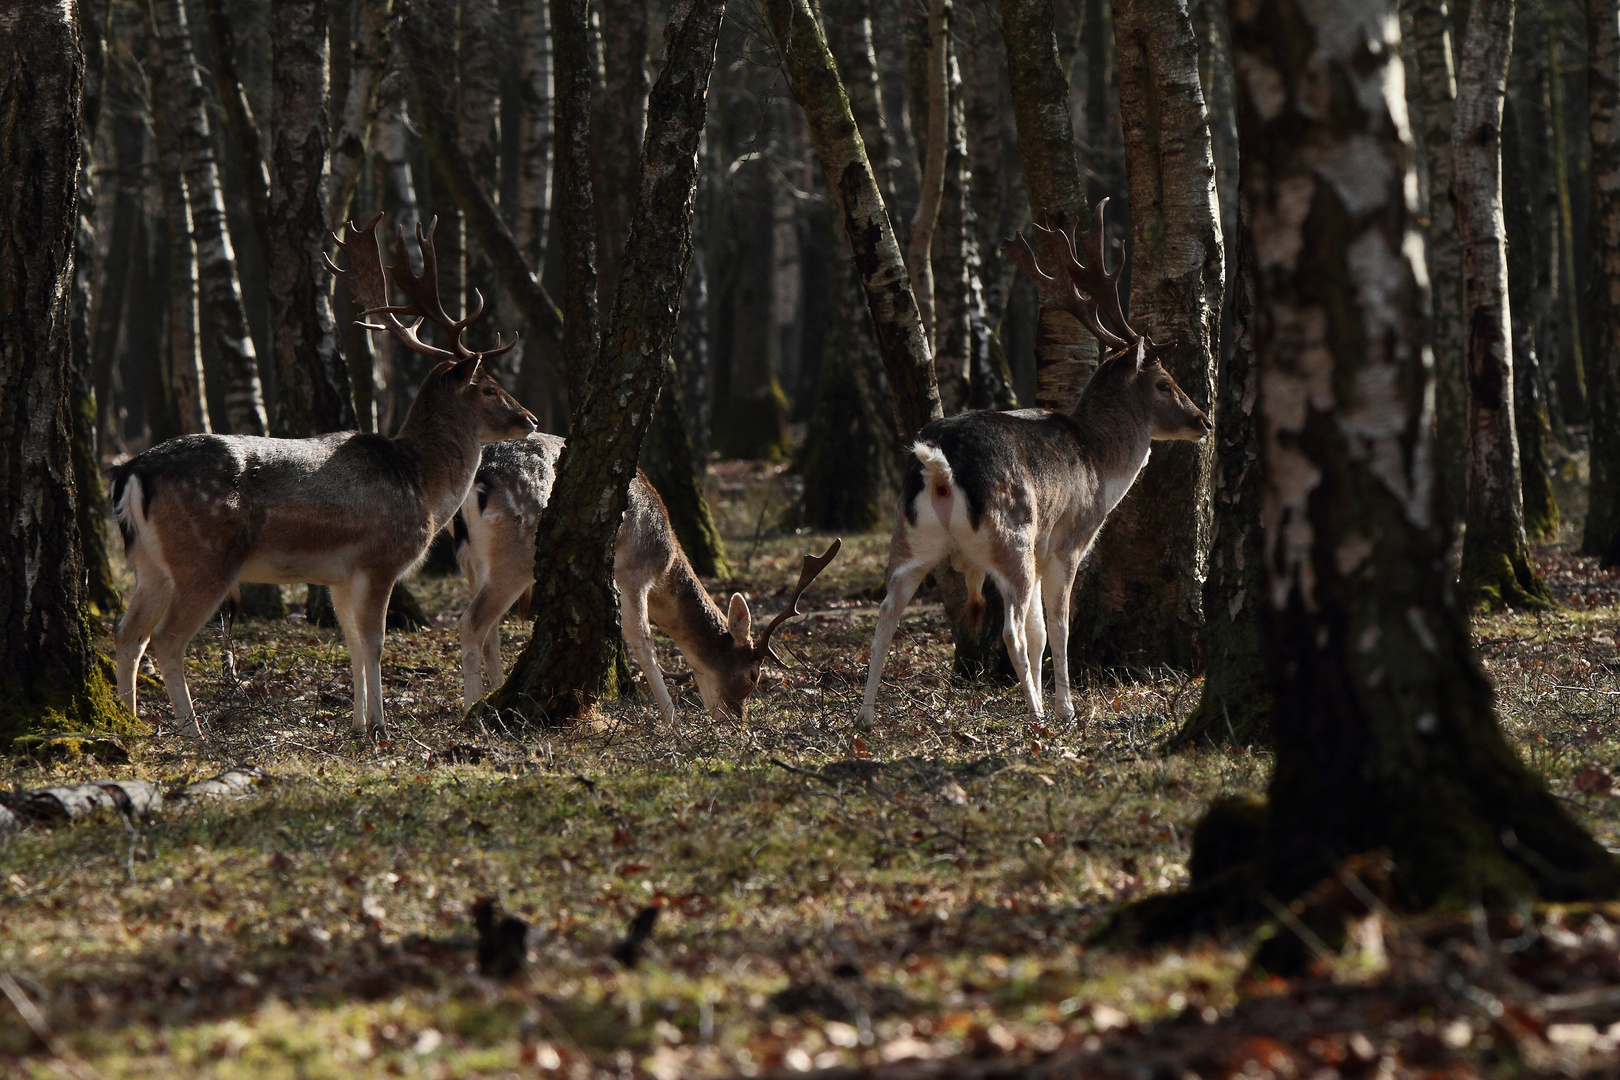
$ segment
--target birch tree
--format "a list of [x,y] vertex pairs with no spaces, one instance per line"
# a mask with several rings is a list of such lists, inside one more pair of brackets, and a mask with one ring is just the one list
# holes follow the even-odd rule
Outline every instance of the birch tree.
[[1463,591],[1472,601],[1493,605],[1544,606],[1549,596],[1529,558],[1523,518],[1523,502],[1513,403],[1514,384],[1501,180],[1501,128],[1507,61],[1513,34],[1514,0],[1473,0],[1462,45],[1453,128],[1454,190],[1462,249],[1463,305],[1468,402],[1468,452],[1466,518],[1461,574]]
[[1588,48],[1587,101],[1591,149],[1593,324],[1590,353],[1584,358],[1591,415],[1591,461],[1588,515],[1582,542],[1583,553],[1599,555],[1604,566],[1620,565],[1620,24],[1620,8],[1605,0],[1586,0]]

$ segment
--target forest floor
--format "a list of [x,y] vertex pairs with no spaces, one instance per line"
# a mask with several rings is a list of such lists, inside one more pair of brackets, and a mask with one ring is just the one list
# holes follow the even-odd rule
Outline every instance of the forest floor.
[[[1031,723],[1015,689],[953,682],[943,614],[926,594],[907,617],[889,664],[875,732],[852,739],[888,537],[854,536],[776,641],[798,661],[759,693],[746,722],[706,719],[688,678],[673,727],[642,698],[611,705],[588,731],[481,733],[463,723],[455,620],[466,595],[460,578],[413,579],[434,624],[387,638],[383,673],[390,728],[375,745],[350,737],[350,671],[339,634],[292,620],[208,627],[193,644],[188,672],[207,737],[181,742],[159,683],[143,679],[141,709],[158,731],[118,766],[81,761],[0,766],[0,786],[23,789],[82,779],[143,777],[169,787],[247,763],[274,777],[249,796],[22,832],[0,842],[0,1015],[0,1076],[238,1077],[503,1076],[705,1077],[861,1067],[908,1076],[1044,1074],[1116,1076],[1597,1075],[1620,1071],[1620,906],[1383,921],[1298,981],[1244,975],[1253,934],[1138,954],[1084,943],[1122,901],[1184,883],[1191,828],[1212,797],[1264,791],[1266,753],[1200,750],[1162,758],[1154,749],[1197,702],[1198,680],[1160,671],[1129,681],[1083,675],[1076,723]],[[1620,852],[1619,579],[1570,554],[1569,527],[1537,556],[1561,605],[1553,613],[1481,616],[1474,625],[1510,738],[1578,819]],[[802,552],[822,550],[828,538],[774,528],[789,500],[779,471],[727,463],[710,482],[737,577],[760,618],[780,608]],[[527,970],[505,982],[478,975],[470,907],[488,895],[531,926]],[[661,912],[633,968],[618,960],[633,916],[652,905]],[[508,660],[524,627],[506,623]]]

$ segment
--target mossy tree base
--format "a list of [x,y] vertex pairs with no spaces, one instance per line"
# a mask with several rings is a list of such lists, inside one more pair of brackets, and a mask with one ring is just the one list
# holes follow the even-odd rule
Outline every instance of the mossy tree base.
[[1232,699],[1211,691],[1206,677],[1205,687],[1197,707],[1178,730],[1161,746],[1161,753],[1168,754],[1201,746],[1242,747],[1260,747],[1268,744],[1271,703],[1270,693],[1256,686],[1251,693]]
[[71,689],[63,689],[68,684],[43,671],[27,685],[0,686],[0,752],[42,759],[88,755],[104,760],[123,760],[128,754],[115,740],[119,737],[150,735],[150,729],[124,708],[115,695],[111,672],[104,660],[97,659],[89,677]]
[[1553,600],[1539,574],[1529,560],[1527,547],[1521,544],[1509,550],[1495,549],[1478,550],[1471,548],[1465,535],[1460,581],[1463,596],[1470,607],[1481,607],[1491,610],[1506,608],[1533,610],[1544,610],[1553,606]]

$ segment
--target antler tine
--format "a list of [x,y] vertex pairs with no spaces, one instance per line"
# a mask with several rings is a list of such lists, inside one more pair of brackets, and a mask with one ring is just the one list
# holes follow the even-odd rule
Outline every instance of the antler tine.
[[486,359],[510,352],[519,343],[519,335],[514,333],[513,341],[503,344],[501,336],[497,335],[495,348],[483,351],[481,355]]
[[769,641],[774,630],[788,618],[802,614],[798,609],[798,602],[807,588],[834,559],[841,549],[841,538],[834,540],[824,554],[818,557],[805,554],[799,581],[789,600],[787,607],[772,620],[763,633],[756,647],[756,652],[761,656],[768,654],[780,665],[787,666],[770,646]]
[[1064,302],[1057,305],[1074,315],[1108,348],[1120,348],[1130,344],[1129,340],[1108,329],[1099,318],[1098,291],[1088,279],[1086,268],[1077,260],[1070,234],[1061,228],[1054,229],[1038,224],[1034,227],[1048,236],[1058,260],[1059,274],[1065,288]]
[[1093,226],[1082,233],[1077,232],[1075,244],[1067,253],[1074,265],[1069,270],[1079,286],[1084,289],[1124,336],[1119,345],[1134,344],[1141,336],[1128,322],[1119,294],[1118,283],[1124,268],[1123,246],[1116,241],[1115,248],[1122,254],[1112,274],[1108,271],[1104,242],[1106,237],[1105,212],[1110,199],[1104,198],[1095,206]]
[[[352,221],[344,223],[342,235],[333,232],[332,237],[340,249],[348,255],[349,269],[343,270],[323,251],[322,260],[327,269],[348,288],[362,310],[355,322],[366,329],[389,332],[413,350],[438,359],[453,358],[453,354],[420,341],[412,328],[405,327],[395,316],[396,312],[408,312],[409,308],[394,308],[388,302],[388,275],[383,263],[381,241],[375,230],[384,217],[380,212],[363,227],[356,227]],[[382,317],[381,324],[363,321],[374,314]]]
[[419,275],[412,270],[403,227],[396,227],[395,251],[397,263],[389,268],[395,284],[411,301],[408,305],[389,308],[385,313],[416,316],[419,322],[412,328],[413,335],[424,319],[441,328],[446,334],[450,347],[449,351],[438,350],[445,358],[466,359],[476,355],[461,342],[461,332],[467,323],[451,319],[445,310],[440,297],[437,260],[432,238],[437,224],[436,216],[424,232],[419,222],[416,227],[416,239],[421,252],[423,271]]

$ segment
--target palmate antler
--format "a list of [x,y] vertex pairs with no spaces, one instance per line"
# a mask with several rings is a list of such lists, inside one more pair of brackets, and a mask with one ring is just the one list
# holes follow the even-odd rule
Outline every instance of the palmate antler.
[[[484,299],[475,288],[476,308],[459,321],[447,315],[439,294],[437,260],[432,238],[437,222],[436,216],[424,232],[418,224],[415,233],[424,263],[420,276],[412,271],[403,228],[396,228],[395,265],[384,267],[381,241],[375,230],[385,215],[380,213],[362,228],[349,221],[331,238],[348,257],[350,268],[345,271],[323,252],[323,263],[336,279],[343,282],[362,309],[357,324],[372,330],[387,331],[413,351],[440,361],[493,357],[511,350],[517,342],[502,344],[498,335],[496,348],[479,352],[468,349],[462,341],[463,331],[484,312]],[[448,351],[420,340],[419,330],[425,320],[443,329],[450,346]],[[406,305],[390,305],[388,291],[389,280],[410,299]],[[381,324],[361,320],[380,316]],[[398,316],[415,319],[408,326]]]
[[[1104,197],[1095,207],[1093,227],[1071,238],[1068,232],[1037,221],[1033,230],[1047,238],[1058,260],[1055,274],[1047,275],[1040,267],[1031,244],[1021,233],[1004,241],[1003,251],[1037,287],[1042,307],[1067,311],[1078,319],[1107,349],[1124,349],[1142,341],[1149,355],[1168,349],[1171,345],[1155,343],[1130,326],[1119,293],[1119,279],[1124,268],[1123,244],[1114,241],[1120,260],[1112,273],[1107,269],[1105,212],[1109,199]],[[1101,316],[1106,316],[1112,328],[1103,323]]]
[[756,654],[761,658],[768,655],[780,665],[787,666],[769,645],[770,638],[775,629],[789,618],[803,614],[798,609],[798,602],[807,588],[826,568],[835,558],[841,549],[841,539],[835,539],[823,555],[819,557],[805,555],[799,581],[790,598],[787,607],[768,624],[755,647]]

